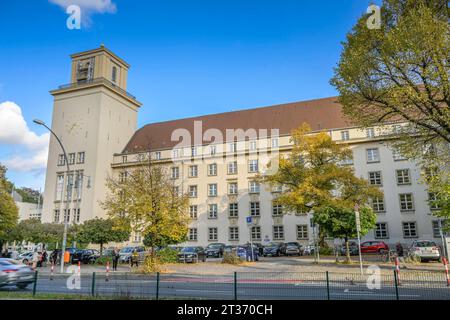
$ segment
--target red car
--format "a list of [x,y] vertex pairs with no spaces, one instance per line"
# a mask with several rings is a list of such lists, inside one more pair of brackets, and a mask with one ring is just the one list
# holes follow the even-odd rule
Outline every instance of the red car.
[[361,253],[380,253],[384,251],[389,251],[389,248],[387,244],[382,241],[366,241],[361,244]]

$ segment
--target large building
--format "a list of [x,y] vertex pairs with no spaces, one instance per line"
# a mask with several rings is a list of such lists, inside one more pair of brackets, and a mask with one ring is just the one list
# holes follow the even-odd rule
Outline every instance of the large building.
[[[46,222],[62,222],[66,216],[70,222],[81,223],[86,220],[107,215],[98,204],[106,195],[105,180],[110,175],[118,176],[124,174],[149,155],[157,162],[166,167],[178,190],[189,193],[191,221],[188,234],[189,244],[206,245],[211,242],[242,243],[249,241],[297,241],[308,244],[313,238],[309,212],[286,212],[273,201],[281,190],[258,184],[254,179],[268,161],[291,150],[290,132],[303,123],[308,123],[314,131],[326,131],[336,142],[348,144],[353,152],[353,158],[343,165],[353,166],[356,175],[365,178],[383,190],[384,198],[375,200],[372,204],[378,216],[376,227],[365,239],[382,239],[388,243],[406,243],[418,238],[434,239],[440,241],[439,225],[428,202],[429,196],[425,185],[420,182],[420,168],[389,148],[385,133],[396,129],[400,124],[387,124],[381,127],[362,129],[354,126],[343,116],[341,107],[334,97],[150,124],[136,131],[138,111],[142,104],[126,91],[128,64],[103,46],[96,49],[72,55],[72,68],[71,83],[50,92],[55,98],[52,127],[67,149],[70,172],[66,172],[64,157],[56,140],[52,136],[50,143],[42,219]],[[141,236],[136,233],[129,242],[141,242]],[[70,198],[69,213],[65,212],[67,194]],[[247,225],[247,216],[252,216],[252,223]]]

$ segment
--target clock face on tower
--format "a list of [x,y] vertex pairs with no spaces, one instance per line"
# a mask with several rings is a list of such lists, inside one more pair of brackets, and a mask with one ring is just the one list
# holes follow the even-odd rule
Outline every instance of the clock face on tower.
[[75,115],[70,117],[70,119],[66,121],[65,125],[65,129],[68,134],[72,136],[77,136],[81,134],[84,126],[84,121],[82,117],[80,116]]

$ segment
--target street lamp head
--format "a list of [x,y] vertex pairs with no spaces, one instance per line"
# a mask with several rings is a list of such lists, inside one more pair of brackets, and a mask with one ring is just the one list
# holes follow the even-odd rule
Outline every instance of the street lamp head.
[[33,122],[39,125],[45,125],[45,122],[39,119],[34,119]]

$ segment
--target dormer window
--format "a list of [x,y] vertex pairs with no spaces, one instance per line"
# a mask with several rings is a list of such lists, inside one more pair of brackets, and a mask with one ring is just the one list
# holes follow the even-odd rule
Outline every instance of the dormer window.
[[114,66],[112,68],[112,78],[111,76],[112,82],[116,83],[117,79],[117,68],[118,67]]

